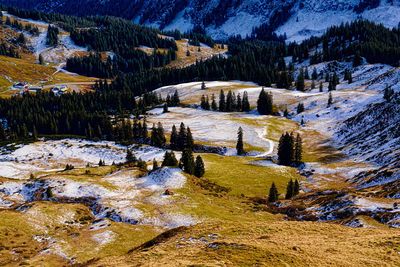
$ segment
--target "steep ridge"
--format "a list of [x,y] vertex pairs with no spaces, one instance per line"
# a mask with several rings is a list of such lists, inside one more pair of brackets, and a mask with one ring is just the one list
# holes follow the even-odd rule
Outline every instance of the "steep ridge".
[[302,40],[313,35],[320,35],[328,27],[360,18],[364,18],[378,23],[382,23],[388,27],[397,27],[400,21],[397,15],[400,11],[400,2],[396,0],[366,0],[336,1],[332,0],[322,1],[310,0],[302,1],[298,0],[280,1],[236,0],[232,1],[222,0],[176,0],[172,1],[162,0],[151,1],[147,0],[124,0],[110,1],[88,0],[79,1],[75,0],[70,1],[62,0],[55,1],[45,0],[1,0],[0,3],[24,8],[33,9],[49,12],[57,12],[76,15],[107,15],[120,16],[132,20],[137,23],[144,24],[167,30],[178,29],[182,31],[187,31],[199,26],[205,29],[207,33],[216,38],[225,38],[229,36],[239,34],[243,36],[249,35],[255,27],[266,24],[280,34],[287,34],[289,40],[295,41]]

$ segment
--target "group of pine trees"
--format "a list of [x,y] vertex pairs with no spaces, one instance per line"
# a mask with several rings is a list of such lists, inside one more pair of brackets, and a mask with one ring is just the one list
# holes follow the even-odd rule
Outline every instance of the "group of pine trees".
[[257,111],[258,111],[260,115],[272,115],[273,113],[273,98],[272,93],[266,93],[263,87],[259,95],[259,97],[257,103]]
[[48,28],[46,39],[46,43],[48,46],[52,46],[54,47],[58,45],[58,36],[60,32],[58,27],[57,26],[49,25]]
[[[299,194],[300,190],[300,185],[298,180],[296,179],[294,182],[292,179],[288,182],[286,190],[285,199],[287,200],[291,199]],[[268,202],[271,203],[275,202],[279,200],[279,193],[276,184],[273,182],[269,190],[268,198]]]
[[219,95],[218,105],[214,94],[212,94],[211,99],[211,104],[208,95],[202,95],[200,105],[202,109],[209,110],[224,112],[250,112],[250,105],[247,92],[243,92],[243,98],[240,93],[236,94],[230,90],[226,96],[222,89]]
[[[23,24],[19,22],[16,20],[11,21],[10,17],[7,16],[5,21],[4,23],[5,25],[13,28],[19,31],[25,31],[33,35],[37,35],[39,34],[39,30],[38,27],[34,26],[33,25],[29,23]],[[3,23],[3,14],[0,10],[0,25],[4,24]]]
[[[164,157],[161,167],[179,167],[185,172],[191,175],[193,175],[199,178],[203,177],[205,173],[205,167],[204,162],[201,156],[197,156],[195,160],[191,149],[187,149],[183,150],[181,159],[179,161],[177,160],[174,152],[172,151],[166,151]],[[154,163],[153,166],[155,165]]]
[[191,131],[189,127],[186,127],[184,123],[180,123],[179,132],[174,124],[172,127],[170,141],[171,149],[176,150],[184,151],[185,149],[189,150],[193,150],[194,146],[194,143]]
[[290,133],[286,133],[281,135],[281,137],[279,141],[278,150],[278,156],[279,164],[287,166],[291,166],[296,165],[296,166],[302,163],[302,140],[300,134],[299,134],[295,137],[293,133],[289,134]]

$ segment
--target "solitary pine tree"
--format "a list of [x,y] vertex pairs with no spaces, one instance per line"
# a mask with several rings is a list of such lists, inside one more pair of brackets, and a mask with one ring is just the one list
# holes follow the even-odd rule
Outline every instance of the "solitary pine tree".
[[243,140],[243,131],[241,127],[239,127],[238,134],[238,138],[236,148],[238,156],[239,155],[243,155],[245,154]]
[[333,103],[333,99],[331,91],[330,93],[329,91],[328,102],[327,106],[330,107]]
[[201,90],[206,90],[207,89],[206,86],[205,82],[203,81],[201,85]]
[[194,171],[194,175],[199,178],[203,177],[205,173],[205,168],[204,163],[201,157],[202,156],[197,156],[196,158]]
[[279,198],[279,194],[276,186],[275,183],[272,183],[271,187],[269,191],[268,200],[268,202],[272,203],[277,201]]

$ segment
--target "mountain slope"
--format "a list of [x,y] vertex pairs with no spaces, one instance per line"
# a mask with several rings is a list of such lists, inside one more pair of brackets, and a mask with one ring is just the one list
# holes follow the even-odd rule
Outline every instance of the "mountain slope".
[[278,0],[267,1],[251,0],[203,0],[157,0],[153,1],[145,0],[118,0],[114,1],[104,0],[85,0],[81,1],[73,0],[60,0],[56,1],[44,0],[0,0],[0,3],[24,8],[33,9],[49,12],[57,12],[76,15],[108,15],[119,16],[133,20],[138,23],[155,26],[167,30],[178,29],[185,32],[196,26],[204,27],[209,34],[216,38],[225,38],[231,35],[239,34],[243,36],[251,34],[253,28],[267,23],[280,34],[286,33],[290,40],[302,40],[312,35],[319,35],[328,27],[340,23],[354,20],[358,18],[363,18],[384,24],[389,27],[397,27],[400,21],[400,17],[396,15],[400,13],[400,0],[362,0],[340,1],[330,0],[325,1],[307,0],[303,1],[297,0],[282,1]]

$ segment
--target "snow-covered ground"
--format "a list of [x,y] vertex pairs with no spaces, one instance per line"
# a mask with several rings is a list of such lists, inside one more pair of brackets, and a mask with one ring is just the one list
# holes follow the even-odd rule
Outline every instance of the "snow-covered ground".
[[[63,140],[57,140],[41,141],[21,146],[11,152],[3,148],[3,152],[0,156],[0,177],[19,179],[28,179],[31,173],[40,172],[49,172],[57,170],[64,169],[67,164],[71,164],[77,167],[85,167],[87,164],[94,165],[98,164],[101,159],[108,165],[115,163],[120,163],[125,161],[127,147],[111,142],[106,141],[98,142],[76,139],[65,139]],[[147,146],[131,146],[134,155],[138,158],[148,161],[155,159],[161,161],[165,152],[164,150]]]
[[244,142],[256,147],[263,148],[269,155],[273,150],[273,143],[266,139],[267,133],[265,127],[251,126],[240,122],[241,119],[250,118],[256,120],[261,120],[266,119],[266,116],[253,116],[250,114],[230,113],[226,113],[207,111],[199,109],[174,107],[168,110],[171,112],[160,114],[159,109],[150,111],[149,113],[154,115],[148,117],[148,122],[153,123],[162,122],[164,129],[170,132],[174,124],[178,129],[181,122],[191,129],[194,139],[214,146],[221,146],[232,147],[236,146],[238,128],[242,127],[244,134]]
[[[0,157],[0,176],[12,179],[4,179],[0,181],[0,206],[5,208],[31,201],[44,199],[60,202],[78,202],[89,206],[97,218],[106,218],[116,221],[137,224],[150,224],[167,228],[183,225],[195,224],[198,220],[188,215],[166,211],[163,207],[167,208],[169,202],[175,197],[164,195],[165,190],[176,190],[185,186],[186,178],[180,169],[164,168],[151,172],[147,176],[141,177],[137,171],[129,169],[124,169],[99,177],[92,181],[76,175],[66,175],[59,171],[63,169],[64,164],[72,164],[78,167],[84,167],[88,164],[97,164],[101,158],[108,164],[124,162],[127,148],[111,142],[92,142],[81,140],[67,139],[58,141],[43,141],[21,146],[12,152],[4,152]],[[134,154],[145,161],[162,160],[165,150],[144,146],[130,146]],[[41,180],[28,180],[30,173],[36,172],[40,173]],[[143,205],[157,207],[155,212],[143,210]]]

